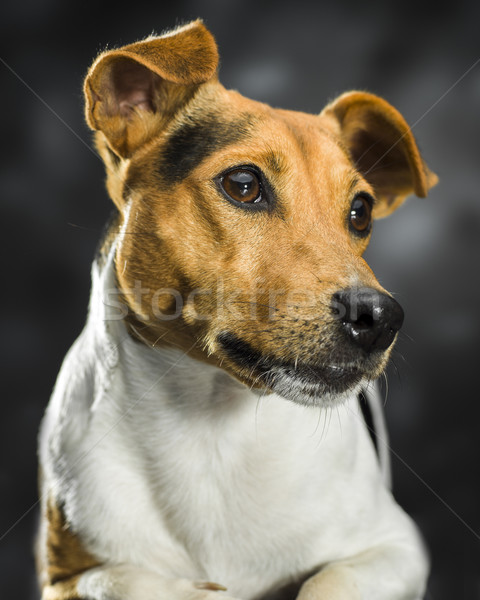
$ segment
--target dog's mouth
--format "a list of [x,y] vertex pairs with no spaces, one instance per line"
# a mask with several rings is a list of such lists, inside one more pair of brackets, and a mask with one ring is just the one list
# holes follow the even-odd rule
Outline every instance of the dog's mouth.
[[250,344],[228,332],[222,332],[217,338],[220,348],[230,361],[240,370],[242,380],[254,387],[264,388],[277,393],[283,397],[301,404],[308,405],[329,404],[341,402],[348,394],[360,387],[368,378],[365,370],[355,366],[336,364],[316,364],[299,361],[295,363],[284,361],[269,355],[265,355],[253,348]]

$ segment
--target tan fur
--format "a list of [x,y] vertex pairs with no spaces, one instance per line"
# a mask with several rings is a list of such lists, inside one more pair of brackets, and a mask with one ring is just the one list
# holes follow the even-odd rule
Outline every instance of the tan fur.
[[[273,109],[224,89],[215,78],[218,56],[213,38],[198,21],[173,36],[140,42],[100,55],[86,78],[87,120],[98,131],[97,144],[107,164],[107,186],[115,203],[122,211],[127,197],[132,201],[131,217],[117,256],[117,274],[134,336],[154,346],[169,345],[180,348],[196,358],[219,364],[250,385],[255,384],[216,350],[215,338],[222,329],[232,330],[256,348],[286,361],[306,359],[322,339],[323,352],[329,352],[329,321],[320,326],[314,317],[328,313],[332,292],[348,285],[353,274],[365,286],[383,290],[361,257],[369,239],[353,240],[344,225],[353,193],[363,190],[377,197],[373,215],[377,218],[391,214],[413,190],[422,197],[437,180],[422,161],[411,131],[399,113],[384,100],[362,92],[346,93],[326,107],[320,116]],[[227,124],[247,115],[256,122],[253,137],[212,155],[175,186],[163,185],[157,174],[158,163],[164,142],[193,116],[208,112],[212,106]],[[244,163],[258,164],[270,178],[284,204],[282,217],[262,222],[221,202],[211,180],[227,167]],[[150,71],[152,90],[146,91],[146,79],[139,73],[141,102],[126,114],[119,104],[130,77],[127,66],[122,68],[127,81],[114,92],[114,65],[129,59]],[[181,315],[176,319],[172,295],[157,292],[163,289],[177,290],[185,304]],[[252,326],[253,320],[262,321],[275,319],[275,329]],[[168,59],[173,43],[175,60],[181,55],[183,68],[181,76],[176,63]],[[379,376],[388,358],[388,352],[370,376]],[[220,315],[217,309],[221,301],[229,307]],[[251,256],[262,256],[252,271]],[[158,319],[158,314],[172,316],[172,320]],[[219,291],[218,273],[224,274]],[[114,161],[107,145],[118,155]],[[278,249],[265,255],[263,248]],[[275,296],[272,307],[271,289]]]
[[84,572],[99,565],[99,561],[92,556],[85,548],[78,536],[71,530],[61,508],[50,498],[46,504],[44,518],[46,522],[46,529],[44,555],[44,559],[38,561],[39,576],[44,587],[42,600],[75,600],[79,597],[76,592],[76,587],[79,576]]
[[[257,118],[254,140],[228,146],[228,155],[223,151],[213,155],[174,188],[163,189],[155,175],[155,158],[162,146],[162,136],[138,157],[132,157],[126,179],[132,200],[132,211],[125,238],[117,256],[117,273],[121,289],[131,291],[140,280],[145,291],[139,303],[129,292],[124,296],[134,315],[131,320],[139,337],[157,346],[166,344],[179,347],[197,358],[230,367],[225,357],[216,354],[215,337],[223,329],[233,330],[256,348],[289,361],[308,357],[322,338],[325,353],[329,347],[328,321],[321,328],[315,318],[329,311],[330,298],[336,289],[349,286],[349,279],[354,271],[365,286],[383,290],[361,257],[369,239],[353,240],[343,225],[348,213],[350,199],[355,191],[375,193],[375,189],[352,165],[347,143],[332,127],[332,119],[328,112],[319,117],[295,112],[279,111],[225,90],[216,82],[203,86],[191,102],[190,111],[215,104],[226,115],[254,114]],[[284,216],[260,222],[249,214],[232,214],[232,207],[218,198],[212,186],[212,178],[227,167],[247,162],[258,164],[271,180],[284,204]],[[155,299],[155,292],[163,288],[179,290],[185,303],[193,289],[201,288],[211,293],[196,295],[194,304],[185,308],[180,318],[160,322],[152,312],[153,305],[163,314],[173,309],[168,293]],[[380,196],[376,211],[380,216],[393,209],[391,198],[397,189],[391,189],[391,197]],[[223,274],[222,293],[228,310],[218,316],[218,273]],[[253,326],[252,302],[257,320],[275,319],[275,328]],[[272,304],[268,292],[261,292],[262,287],[276,291],[274,314],[261,309]],[[252,381],[232,365],[232,373],[251,386]],[[279,173],[270,165],[272,153],[281,164]],[[427,184],[415,184],[414,177],[421,178],[418,168],[411,177],[410,186]],[[386,357],[371,376],[377,376],[385,366]],[[252,271],[251,256],[262,257]],[[196,314],[209,315],[209,320],[196,319]],[[404,174],[399,193],[406,192]],[[374,97],[369,96],[367,100],[377,108]],[[265,254],[263,248],[277,249]]]
[[78,595],[77,586],[79,577],[75,576],[65,581],[59,582],[54,585],[44,587],[42,595],[42,600],[84,600]]
[[[87,121],[98,131],[97,144],[107,164],[107,186],[116,205],[123,211],[126,197],[132,201],[131,217],[117,256],[117,274],[133,335],[153,346],[168,345],[178,347],[196,358],[221,365],[247,384],[257,384],[217,352],[215,338],[222,329],[232,330],[257,349],[287,361],[306,359],[322,339],[324,354],[330,349],[328,318],[321,326],[314,318],[328,312],[331,294],[348,285],[353,274],[362,285],[383,290],[361,257],[369,239],[354,240],[344,227],[353,193],[364,190],[378,198],[373,212],[376,218],[388,215],[413,191],[422,197],[437,180],[421,159],[411,131],[400,114],[383,99],[361,92],[345,94],[327,106],[320,116],[273,109],[224,89],[215,78],[218,56],[210,34],[198,22],[174,36],[141,42],[99,56],[86,79]],[[213,108],[227,124],[247,116],[256,121],[252,137],[211,155],[178,184],[164,186],[158,176],[158,160],[166,140],[190,119]],[[261,222],[248,214],[241,214],[219,198],[211,180],[223,170],[241,163],[254,163],[261,167],[277,189],[284,215]],[[112,65],[127,58],[150,70],[153,80],[151,94],[126,115],[117,104],[124,86],[112,92]],[[182,79],[175,64],[165,59],[173,44],[186,61]],[[177,319],[171,294],[157,292],[165,288],[179,291],[185,307]],[[194,51],[192,40],[202,45],[202,63],[187,62]],[[388,352],[370,376],[379,376],[388,358]],[[274,318],[275,328],[251,326]],[[222,301],[229,308],[220,315],[217,309]],[[262,256],[252,271],[251,256]],[[168,100],[159,100],[162,90],[168,90]],[[173,316],[171,320],[158,319],[158,314]],[[117,153],[114,161],[107,144]],[[263,248],[278,249],[265,255]],[[219,290],[218,273],[224,275]]]

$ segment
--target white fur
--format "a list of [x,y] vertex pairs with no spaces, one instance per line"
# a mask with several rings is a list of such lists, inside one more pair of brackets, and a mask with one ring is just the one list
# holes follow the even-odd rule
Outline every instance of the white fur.
[[[423,594],[427,564],[415,527],[393,500],[358,408],[355,395],[338,408],[301,407],[276,395],[258,396],[221,370],[172,350],[153,350],[131,340],[109,297],[114,288],[113,250],[102,272],[94,265],[92,298],[87,325],[65,360],[43,424],[40,450],[45,479],[45,492],[64,504],[67,518],[90,552],[106,562],[106,566],[83,575],[79,585],[80,593],[91,599],[195,600],[225,597],[223,592],[198,590],[191,582],[212,581],[228,587],[228,598],[254,599],[278,585],[327,565],[300,593],[301,600],[357,598],[368,600],[419,600]],[[372,391],[374,415],[384,438],[378,398]]]

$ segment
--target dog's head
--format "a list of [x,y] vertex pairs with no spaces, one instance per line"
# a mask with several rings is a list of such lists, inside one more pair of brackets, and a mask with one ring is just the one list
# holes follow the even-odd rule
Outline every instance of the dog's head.
[[276,391],[286,397],[306,404],[336,399],[383,371],[404,315],[400,306],[379,284],[362,257],[369,241],[373,220],[391,214],[411,192],[423,198],[436,179],[423,162],[411,132],[401,115],[384,100],[363,92],[345,93],[316,115],[274,109],[225,89],[217,80],[218,55],[214,39],[200,21],[160,37],[153,38],[101,54],[90,69],[85,84],[87,122],[97,133],[97,146],[107,166],[107,188],[120,213],[120,235],[116,252],[116,273],[119,289],[129,310],[127,320],[134,336],[154,346],[175,346],[202,360],[217,364],[248,385]]

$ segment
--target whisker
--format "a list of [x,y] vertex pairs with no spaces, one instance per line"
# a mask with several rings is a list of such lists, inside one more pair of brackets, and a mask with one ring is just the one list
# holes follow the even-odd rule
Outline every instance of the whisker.
[[383,376],[385,383],[385,395],[383,405],[384,409],[386,406],[389,394],[389,384],[388,377],[386,371],[383,372]]

